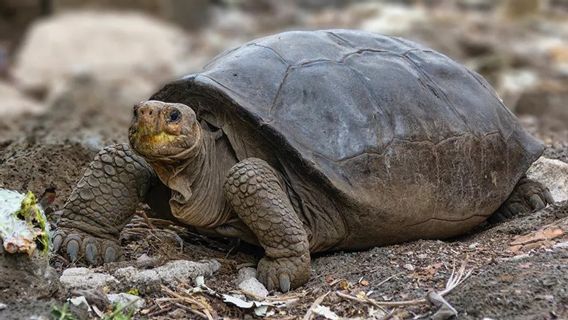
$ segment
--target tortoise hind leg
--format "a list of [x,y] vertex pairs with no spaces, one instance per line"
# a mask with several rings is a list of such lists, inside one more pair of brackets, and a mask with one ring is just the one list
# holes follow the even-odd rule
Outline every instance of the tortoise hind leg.
[[549,190],[541,183],[523,176],[516,185],[509,197],[489,219],[490,222],[494,223],[503,221],[519,214],[533,212],[541,209],[554,202]]

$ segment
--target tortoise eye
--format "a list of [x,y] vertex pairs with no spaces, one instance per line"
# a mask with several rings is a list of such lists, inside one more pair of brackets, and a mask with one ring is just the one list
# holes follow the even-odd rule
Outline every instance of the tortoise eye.
[[178,121],[181,117],[181,114],[179,110],[172,110],[170,113],[168,118],[168,122],[174,122]]

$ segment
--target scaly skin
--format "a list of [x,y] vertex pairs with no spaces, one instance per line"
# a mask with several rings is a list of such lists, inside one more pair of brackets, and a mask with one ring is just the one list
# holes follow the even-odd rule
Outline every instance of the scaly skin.
[[156,179],[154,172],[144,159],[137,155],[125,144],[115,144],[107,147],[100,151],[91,163],[64,206],[62,212],[57,231],[54,235],[54,250],[60,252],[71,260],[75,261],[84,257],[87,262],[94,265],[118,260],[122,252],[117,242],[120,232],[133,215],[137,206]]
[[509,197],[489,219],[491,223],[500,222],[519,214],[527,213],[539,210],[554,202],[549,190],[539,182],[528,178],[524,175],[519,181]]
[[310,261],[309,244],[306,232],[300,219],[294,211],[277,173],[269,164],[262,160],[254,158],[248,158],[233,166],[229,172],[224,188],[225,195],[234,210],[242,221],[254,232],[266,255],[258,264],[258,276],[260,281],[266,285],[269,290],[278,289],[286,292],[307,282],[310,276]]

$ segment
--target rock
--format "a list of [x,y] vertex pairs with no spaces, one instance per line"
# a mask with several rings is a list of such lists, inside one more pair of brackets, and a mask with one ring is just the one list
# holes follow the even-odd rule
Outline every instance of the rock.
[[527,172],[527,177],[539,181],[548,187],[555,201],[558,202],[568,200],[568,164],[563,161],[542,157],[532,164],[532,165]]
[[177,24],[185,28],[190,29],[198,28],[207,24],[209,7],[213,1],[209,0],[138,0],[136,1],[128,0],[52,0],[53,11],[56,13],[79,9],[118,10],[143,12]]
[[260,299],[262,300],[267,297],[269,293],[267,289],[265,287],[260,281],[255,278],[250,278],[248,279],[243,281],[239,283],[238,288],[248,295],[252,295],[255,299]]
[[424,9],[417,7],[406,6],[395,4],[388,4],[372,3],[370,2],[365,4],[369,6],[378,6],[377,14],[366,19],[361,23],[360,28],[363,30],[385,34],[395,34],[400,35],[408,33],[412,28],[413,26],[418,25],[427,21],[428,15]]
[[129,310],[135,312],[144,307],[145,303],[145,302],[141,297],[134,295],[126,293],[119,293],[117,294],[109,294],[107,295],[108,299],[112,304],[125,305],[130,304]]
[[251,278],[256,278],[257,273],[255,268],[249,267],[245,267],[238,270],[238,277],[236,283],[237,285],[242,282]]
[[568,241],[564,241],[566,242],[561,242],[554,244],[552,248],[555,249],[561,249],[568,248]]
[[155,267],[159,261],[159,259],[155,257],[151,257],[144,253],[136,259],[136,264],[138,268],[142,268],[143,269]]
[[405,264],[403,267],[408,270],[410,271],[414,271],[415,269],[415,267],[411,264]]
[[7,308],[7,305],[3,303],[0,303],[0,310],[3,310]]
[[[113,13],[78,11],[54,16],[36,23],[28,33],[17,56],[13,75],[18,84],[27,90],[41,93],[48,92],[58,83],[79,73],[85,73],[117,86],[128,86],[133,81],[141,81],[147,83],[150,88],[148,95],[161,83],[181,75],[185,70],[183,62],[187,61],[189,45],[184,32],[168,24],[140,14],[132,13]],[[141,96],[137,99],[142,99],[147,96]]]
[[86,289],[72,290],[70,293],[71,296],[80,297],[84,297],[90,306],[96,306],[100,310],[106,310],[110,303],[110,302],[105,292],[100,287],[95,289]]
[[256,275],[257,273],[255,268],[247,267],[240,269],[238,274],[237,283],[238,288],[246,294],[251,295],[256,299],[260,299],[262,300],[267,297],[269,293],[265,286],[257,280]]
[[183,260],[177,260],[169,262],[162,266],[153,269],[141,270],[131,267],[122,268],[115,271],[114,276],[121,281],[121,288],[127,289],[136,288],[142,293],[147,293],[159,290],[160,285],[174,285],[180,282],[186,281],[190,279],[194,281],[197,276],[210,276],[220,268],[220,264],[215,260],[211,260],[198,262]]
[[93,289],[105,287],[110,287],[118,285],[118,280],[111,275],[103,273],[99,273],[95,272],[87,268],[81,267],[79,268],[71,268],[64,270],[59,280],[62,285],[66,290],[85,289]]

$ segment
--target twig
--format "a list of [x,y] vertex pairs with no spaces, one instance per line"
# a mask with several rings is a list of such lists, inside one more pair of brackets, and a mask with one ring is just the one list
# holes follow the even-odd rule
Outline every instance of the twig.
[[303,320],[310,320],[312,317],[313,310],[319,305],[321,304],[321,303],[330,292],[329,290],[328,292],[320,296],[315,300],[307,311],[304,317],[303,316]]
[[201,317],[205,319],[207,319],[209,318],[206,314],[199,311],[193,309],[182,304],[178,303],[174,303],[174,305],[185,310],[190,312]]
[[183,301],[184,302],[196,305],[202,309],[203,309],[203,313],[205,314],[207,319],[212,320],[213,320],[213,318],[209,309],[206,305],[201,302],[196,300],[189,297],[183,296],[169,289],[165,286],[162,285],[162,290],[166,292],[168,294]]
[[405,272],[399,272],[399,273],[392,275],[388,277],[376,285],[378,287],[389,281],[394,278],[404,273]]
[[150,229],[155,229],[154,225],[151,223],[149,218],[145,211],[141,210],[140,211],[136,211],[135,214],[143,218],[144,222],[147,224]]
[[[398,301],[378,301],[368,297],[362,298],[357,297],[337,291],[335,293],[339,296],[343,298],[362,303],[370,304],[376,307],[396,307],[413,305],[424,304],[429,303],[429,300],[425,298],[412,300]],[[441,296],[448,294],[460,284],[464,282],[472,273],[473,270],[465,271],[465,262],[460,268],[456,275],[454,267],[450,276],[447,282],[444,290],[438,293]]]

